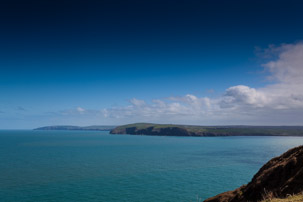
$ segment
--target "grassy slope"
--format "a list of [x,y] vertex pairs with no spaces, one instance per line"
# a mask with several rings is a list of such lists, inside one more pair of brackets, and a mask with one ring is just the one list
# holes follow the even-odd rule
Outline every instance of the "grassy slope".
[[263,200],[262,202],[303,202],[303,194],[297,194],[299,195],[290,196],[284,199],[280,199],[276,198]]
[[216,134],[236,135],[257,134],[261,135],[265,135],[296,136],[303,136],[303,127],[301,126],[201,126],[185,125],[163,124],[140,123],[136,123],[134,124],[130,124],[117,127],[117,128],[122,129],[133,127],[136,127],[137,129],[138,130],[150,127],[154,127],[154,129],[158,129],[170,127],[176,127],[183,128],[189,131],[190,132],[204,132]]

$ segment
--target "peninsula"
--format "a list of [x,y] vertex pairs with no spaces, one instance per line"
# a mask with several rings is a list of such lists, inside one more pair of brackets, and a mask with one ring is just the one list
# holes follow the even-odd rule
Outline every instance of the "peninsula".
[[56,126],[50,126],[40,127],[33,130],[74,130],[97,131],[109,131],[116,127],[116,126],[103,126],[98,125],[90,126],[82,126],[84,127],[78,126],[63,125],[60,125]]
[[185,125],[163,124],[141,123],[135,123],[133,124],[123,125],[115,128],[110,131],[111,134],[120,134],[141,135],[164,136],[199,136],[197,137],[206,136],[303,136],[303,126],[205,126]]

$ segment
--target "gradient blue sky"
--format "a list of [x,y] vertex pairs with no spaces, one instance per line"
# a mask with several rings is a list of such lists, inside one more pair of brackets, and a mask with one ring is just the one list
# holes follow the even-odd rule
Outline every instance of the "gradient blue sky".
[[[32,128],[47,125],[102,125],[110,124],[114,125],[134,122],[149,121],[161,123],[183,123],[204,125],[229,124],[263,124],[248,118],[243,121],[235,122],[213,117],[208,121],[204,118],[193,120],[181,117],[185,113],[173,114],[162,109],[157,116],[146,114],[142,117],[138,114],[142,108],[133,103],[134,99],[142,102],[153,110],[155,106],[150,107],[153,99],[161,100],[170,104],[176,100],[190,94],[200,98],[218,99],[226,94],[226,89],[239,85],[248,86],[255,89],[262,88],[274,82],[267,79],[268,73],[262,65],[280,56],[278,54],[274,58],[260,57],[268,46],[273,44],[280,48],[282,44],[298,44],[303,35],[302,21],[303,17],[301,1],[220,1],[216,0],[202,1],[195,0],[179,1],[156,0],[150,1],[53,1],[11,1],[1,1],[0,12],[0,23],[1,27],[0,38],[0,128]],[[264,123],[272,125],[283,124],[282,120]],[[302,120],[293,123],[299,126]],[[293,122],[285,120],[288,125]],[[131,108],[131,113],[125,109]]]

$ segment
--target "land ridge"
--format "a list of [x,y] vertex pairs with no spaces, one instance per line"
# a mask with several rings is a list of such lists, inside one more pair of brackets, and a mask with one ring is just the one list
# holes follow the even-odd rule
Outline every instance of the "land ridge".
[[46,126],[33,129],[36,130],[76,130],[93,131],[109,131],[116,127],[117,126],[111,126],[99,125],[85,126],[81,126],[63,125],[57,125],[53,126]]
[[141,135],[164,136],[195,136],[199,137],[206,136],[212,137],[213,136],[303,136],[303,126],[248,126],[242,125],[220,126],[206,126],[188,125],[166,124],[140,123],[133,123],[135,124],[130,124],[119,126],[115,128],[110,131],[111,134],[118,134]]

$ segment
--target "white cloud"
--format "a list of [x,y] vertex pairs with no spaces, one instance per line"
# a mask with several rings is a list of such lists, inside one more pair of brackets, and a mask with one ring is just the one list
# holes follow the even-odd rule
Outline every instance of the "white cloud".
[[154,100],[150,103],[135,98],[131,99],[128,106],[116,107],[105,109],[104,113],[106,117],[111,118],[120,119],[126,122],[133,122],[145,121],[202,124],[252,124],[293,125],[303,124],[303,43],[298,43],[294,44],[284,44],[278,47],[271,46],[263,52],[267,54],[276,57],[262,65],[270,74],[270,79],[276,83],[259,88],[255,88],[243,85],[229,87],[222,96],[216,98],[200,97],[190,94],[180,97],[172,97]]
[[85,112],[86,110],[80,107],[79,108],[78,106],[76,110],[81,113]]
[[269,61],[269,62],[263,65],[272,75],[272,78],[282,83],[294,84],[298,84],[299,82],[302,86],[303,81],[302,76],[303,78],[303,43],[299,43],[295,44],[286,44],[279,47],[274,48],[274,47],[271,48],[267,51],[278,52],[278,60],[273,61]]
[[141,107],[145,105],[146,105],[145,101],[134,98],[130,100],[130,103],[135,106],[137,107]]
[[245,105],[245,107],[263,107],[269,102],[269,98],[262,92],[250,87],[242,85],[237,85],[239,86],[234,86],[227,89],[220,103],[220,107],[222,108],[235,107],[239,107]]

